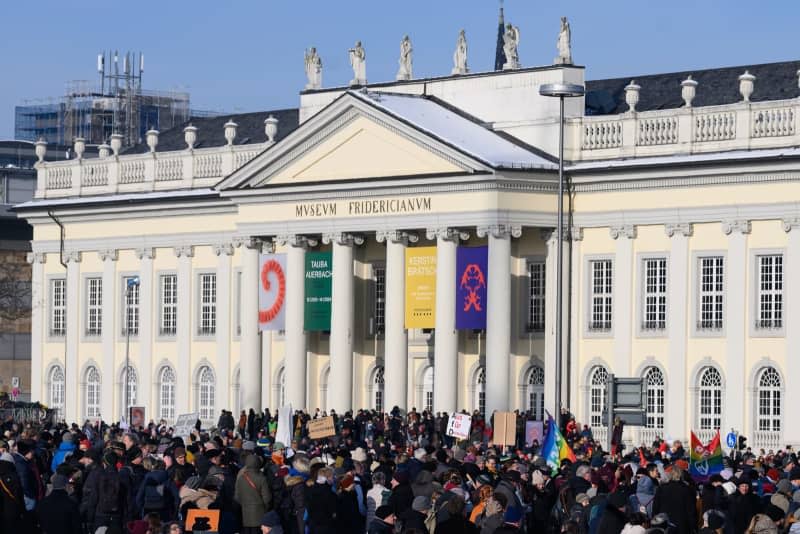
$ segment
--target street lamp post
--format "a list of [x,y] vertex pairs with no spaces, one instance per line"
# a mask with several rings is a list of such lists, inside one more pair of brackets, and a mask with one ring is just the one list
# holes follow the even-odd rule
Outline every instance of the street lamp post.
[[130,424],[129,403],[129,372],[130,368],[129,363],[130,334],[131,326],[131,304],[130,293],[134,287],[138,288],[140,284],[140,280],[138,276],[134,276],[126,280],[125,300],[126,304],[126,344],[125,363],[123,389],[124,395],[124,415],[126,424]]
[[559,150],[558,161],[559,175],[557,221],[557,257],[556,262],[557,266],[556,285],[556,350],[555,373],[555,399],[556,423],[560,423],[561,405],[562,378],[563,312],[563,248],[564,228],[563,221],[564,187],[564,108],[565,98],[578,97],[585,95],[585,88],[580,85],[568,83],[552,83],[539,86],[539,94],[548,97],[554,97],[559,99]]

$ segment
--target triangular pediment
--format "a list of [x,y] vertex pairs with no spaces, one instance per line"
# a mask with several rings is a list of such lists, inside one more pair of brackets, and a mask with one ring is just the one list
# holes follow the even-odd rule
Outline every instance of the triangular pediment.
[[364,180],[392,177],[417,177],[437,175],[468,174],[490,170],[485,163],[464,153],[411,124],[368,104],[362,99],[347,93],[326,108],[299,126],[296,130],[236,171],[218,185],[219,189],[257,188],[276,185],[302,185],[333,181]]

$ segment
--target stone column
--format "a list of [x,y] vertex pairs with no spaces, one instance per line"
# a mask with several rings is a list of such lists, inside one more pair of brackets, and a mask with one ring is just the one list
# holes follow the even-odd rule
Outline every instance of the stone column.
[[[66,282],[66,337],[65,341],[66,351],[65,382],[66,386],[65,403],[65,421],[79,421],[78,374],[78,348],[80,337],[79,333],[80,319],[80,264],[82,257],[81,252],[71,251],[64,254],[67,265]],[[113,368],[103,370],[103,381],[113,382],[114,372]],[[111,399],[102,399],[104,411]],[[112,414],[110,409],[102,414]]]
[[[216,283],[217,294],[216,299],[216,330],[215,337],[217,370],[216,374],[217,384],[217,390],[222,393],[215,396],[217,413],[222,409],[232,409],[234,405],[229,403],[231,388],[230,353],[231,339],[231,301],[230,288],[232,283],[231,272],[231,258],[234,248],[232,243],[219,243],[212,246],[213,251],[218,258],[217,264]],[[258,372],[255,376],[260,398],[260,359],[257,351]],[[240,359],[244,353],[245,341],[242,335]],[[252,407],[242,404],[245,409]],[[258,341],[256,328],[256,343]],[[233,415],[238,418],[238,413]]]
[[515,383],[510,374],[511,364],[511,237],[521,237],[521,226],[494,225],[477,228],[477,237],[488,236],[487,290],[486,375],[486,415],[491,414],[495,411],[510,411],[510,386]]
[[614,334],[612,367],[610,371],[621,377],[630,376],[631,367],[632,330],[634,305],[632,300],[633,280],[633,241],[636,237],[636,227],[632,225],[612,226],[610,232],[611,238],[617,241],[615,260],[613,266],[613,330]]
[[139,302],[140,317],[138,339],[140,364],[139,371],[138,398],[137,403],[146,407],[146,414],[153,414],[156,404],[151,402],[152,398],[152,369],[153,317],[153,296],[154,292],[153,277],[153,262],[155,251],[152,247],[136,248],[135,254],[140,261],[139,278],[140,276]]
[[363,244],[363,237],[345,233],[328,233],[323,236],[323,243],[332,245],[332,305],[330,347],[330,383],[335,387],[329,387],[327,394],[328,398],[327,407],[341,413],[353,409],[353,348],[354,294],[353,246]]
[[31,381],[30,388],[32,400],[50,404],[49,391],[44,390],[43,383],[46,378],[42,376],[44,365],[42,353],[42,348],[46,338],[45,333],[46,318],[43,312],[46,308],[47,290],[43,266],[46,261],[47,255],[41,252],[32,252],[27,254],[27,261],[32,265],[31,302]]
[[194,253],[194,246],[185,245],[175,247],[174,252],[178,259],[177,280],[177,304],[176,333],[177,366],[175,395],[176,401],[176,415],[190,413],[190,407],[194,405],[190,400],[194,371],[191,367],[191,344],[192,334],[191,330],[194,319],[192,311],[192,260]]
[[669,401],[669,409],[665,411],[666,416],[665,426],[666,434],[676,439],[687,439],[687,402],[688,392],[686,380],[687,324],[687,312],[689,308],[689,246],[688,239],[693,233],[692,224],[665,224],[665,231],[671,243],[668,272],[668,330],[669,336],[668,369],[671,371],[668,376],[670,390],[673,394]]
[[414,242],[418,239],[416,235],[400,231],[378,231],[375,236],[378,242],[386,242],[386,260],[385,283],[386,292],[385,317],[385,356],[384,361],[385,395],[384,409],[388,411],[397,406],[404,410],[408,407],[407,389],[408,385],[408,338],[404,323],[405,317],[405,252],[408,242]]
[[548,229],[542,229],[540,233],[542,241],[546,243],[545,272],[545,327],[544,342],[545,346],[544,361],[545,380],[544,387],[544,406],[546,411],[556,417],[557,409],[555,401],[556,351],[556,331],[555,327],[556,315],[556,309],[557,251],[558,240],[556,231]]
[[112,418],[112,412],[114,396],[116,337],[118,335],[115,308],[116,298],[116,262],[118,258],[118,251],[114,249],[99,250],[99,256],[103,263],[102,287],[101,336],[102,358],[102,368],[103,372],[101,386],[101,414],[107,418]]
[[[272,340],[273,332],[266,330],[261,332],[261,403],[256,411],[262,410],[266,407],[269,407],[271,402],[271,391],[270,386],[272,382],[270,374],[272,367]],[[240,388],[243,375],[240,366]]]
[[749,220],[732,220],[722,222],[722,230],[728,237],[728,253],[727,260],[725,314],[727,338],[726,349],[726,362],[724,380],[725,396],[723,412],[723,432],[732,427],[746,434],[748,430],[744,427],[745,417],[745,346],[746,337],[749,330],[746,320],[747,294],[747,236],[752,228]]
[[[784,345],[786,349],[786,360],[785,377],[800,377],[800,359],[793,352],[800,344],[800,283],[790,283],[785,286],[786,295],[784,300],[788,305],[784,316],[786,320],[786,336]],[[783,219],[783,228],[788,234],[785,266],[784,273],[794,272],[796,266],[800,265],[800,218]],[[800,426],[795,424],[785,424],[783,428],[782,442],[795,444],[800,443]],[[789,407],[800,405],[800,388],[794,387],[785,387],[785,398],[783,406],[784,411]]]
[[317,241],[298,235],[290,235],[277,238],[278,243],[288,243],[286,282],[286,313],[285,348],[284,368],[286,383],[286,401],[295,409],[303,409],[307,407],[307,340],[304,325],[305,281],[305,254],[307,246],[316,246]]
[[466,239],[469,234],[460,234],[458,230],[447,227],[427,230],[428,239],[437,239],[437,257],[434,354],[434,411],[451,413],[457,410],[458,356],[458,333],[455,327],[456,267],[456,251],[459,238]]
[[[564,321],[570,323],[569,350],[565,350],[565,360],[569,359],[568,372],[563,375],[569,380],[569,394],[564,396],[564,402],[571,412],[576,414],[581,410],[578,399],[579,389],[579,366],[580,360],[579,345],[581,321],[585,319],[581,315],[581,278],[583,270],[581,251],[581,243],[583,239],[583,228],[572,226],[571,231],[572,249],[570,312]],[[585,420],[584,416],[581,420]]]

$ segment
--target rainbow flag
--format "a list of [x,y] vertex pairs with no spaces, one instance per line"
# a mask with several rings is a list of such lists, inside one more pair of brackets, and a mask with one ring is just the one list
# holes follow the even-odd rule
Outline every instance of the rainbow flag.
[[708,444],[704,446],[692,430],[691,435],[690,466],[689,467],[690,474],[695,481],[702,482],[707,481],[710,476],[720,473],[723,469],[723,454],[720,441],[720,434],[718,429],[716,435]]
[[555,471],[560,469],[561,461],[566,458],[575,463],[576,458],[574,453],[559,430],[557,425],[551,416],[548,415],[548,428],[542,449],[542,455],[545,459],[548,465]]

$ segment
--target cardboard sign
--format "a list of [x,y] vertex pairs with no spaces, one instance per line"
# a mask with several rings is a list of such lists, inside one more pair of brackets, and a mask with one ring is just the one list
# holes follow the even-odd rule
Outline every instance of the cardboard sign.
[[496,412],[494,415],[494,426],[493,441],[495,445],[508,446],[513,446],[516,441],[516,414],[513,412]]
[[446,431],[446,435],[458,438],[459,439],[468,439],[471,426],[471,415],[457,413],[451,416],[448,422],[448,426]]
[[542,421],[526,421],[525,438],[526,446],[531,447],[534,441],[536,441],[541,445],[543,443],[544,433],[544,425]]
[[220,510],[206,509],[189,509],[188,512],[185,525],[185,532],[202,532],[205,534],[214,534],[218,532],[220,515]]
[[130,412],[131,426],[135,427],[144,426],[145,424],[145,407],[138,407],[131,407]]
[[184,437],[190,435],[194,429],[195,424],[198,418],[198,412],[178,415],[174,428],[174,435]]
[[329,416],[327,417],[319,418],[310,420],[307,424],[308,434],[310,439],[320,439],[332,436],[336,434],[333,417]]
[[14,376],[13,378],[12,376],[12,388],[20,388],[20,379],[18,376]]

